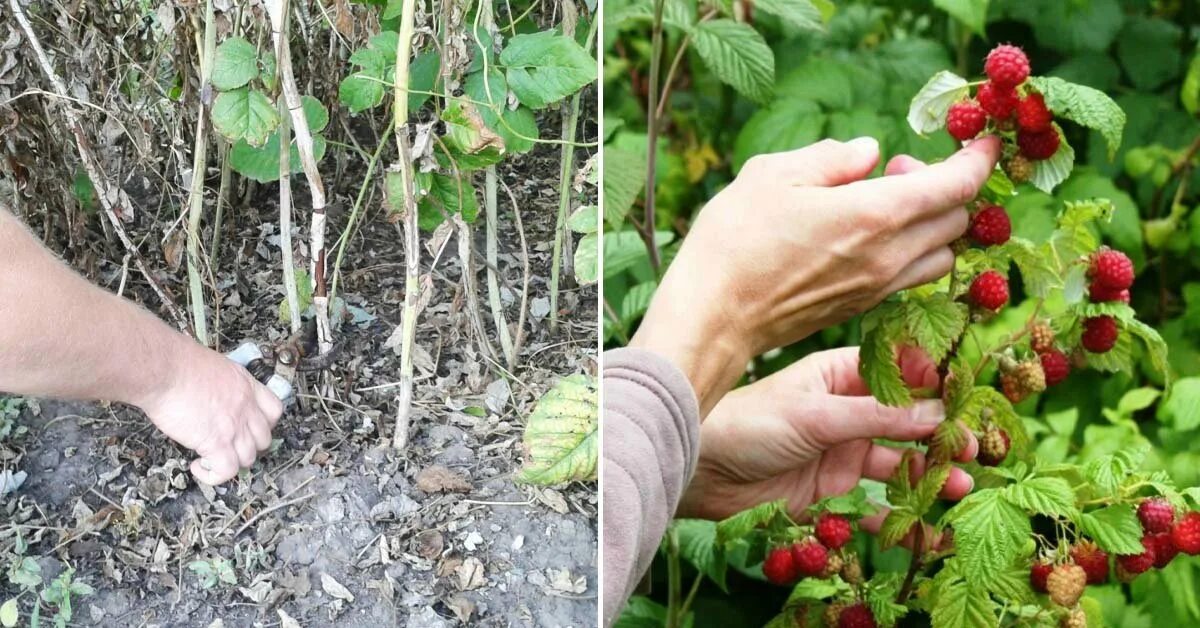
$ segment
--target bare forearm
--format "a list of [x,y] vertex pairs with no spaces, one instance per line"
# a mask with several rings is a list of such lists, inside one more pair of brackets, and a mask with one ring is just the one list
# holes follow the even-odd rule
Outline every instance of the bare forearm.
[[55,257],[28,233],[15,217],[0,208],[0,348],[0,390],[12,393],[78,399],[103,399],[143,405],[156,393],[172,383],[187,355],[201,348],[135,304],[88,283]]

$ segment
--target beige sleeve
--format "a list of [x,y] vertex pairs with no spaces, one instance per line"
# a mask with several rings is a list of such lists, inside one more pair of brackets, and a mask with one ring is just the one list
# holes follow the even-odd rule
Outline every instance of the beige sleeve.
[[647,571],[696,464],[699,448],[698,402],[690,383],[674,365],[656,354],[638,349],[623,348],[606,352],[604,356],[603,383],[604,404],[602,420],[603,451],[602,470],[603,613],[605,626],[612,626],[643,573]]

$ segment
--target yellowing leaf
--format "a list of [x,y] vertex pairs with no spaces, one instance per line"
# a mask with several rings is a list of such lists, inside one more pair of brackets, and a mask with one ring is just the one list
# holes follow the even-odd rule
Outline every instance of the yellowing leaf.
[[552,485],[575,481],[595,479],[598,456],[598,409],[596,381],[590,376],[579,374],[564,378],[540,399],[533,413],[529,416],[523,441],[528,454],[528,459],[517,477],[520,482],[542,485]]

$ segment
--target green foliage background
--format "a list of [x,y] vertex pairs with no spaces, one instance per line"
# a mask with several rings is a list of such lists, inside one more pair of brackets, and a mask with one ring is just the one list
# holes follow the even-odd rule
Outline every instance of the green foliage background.
[[[1050,195],[1024,185],[1008,207],[1016,236],[1043,241],[1064,201],[1103,197],[1116,204],[1115,219],[1101,227],[1103,241],[1128,253],[1137,267],[1132,306],[1167,340],[1175,383],[1168,396],[1143,355],[1130,373],[1075,372],[1067,382],[1019,405],[1039,456],[1051,462],[1083,463],[1111,453],[1150,445],[1147,469],[1167,471],[1180,486],[1200,485],[1200,449],[1192,445],[1200,428],[1200,216],[1200,184],[1195,147],[1200,146],[1200,57],[1196,53],[1200,7],[1191,1],[1109,0],[954,0],[875,2],[757,2],[749,13],[726,1],[667,0],[663,72],[666,76],[686,31],[693,34],[674,77],[658,148],[656,238],[666,265],[694,213],[732,178],[750,155],[798,148],[827,136],[842,140],[868,134],[880,140],[885,159],[904,152],[929,161],[946,157],[956,146],[944,131],[922,139],[904,121],[911,98],[934,73],[945,68],[967,77],[980,77],[984,54],[997,43],[1012,42],[1028,51],[1036,75],[1055,76],[1106,91],[1128,116],[1123,143],[1111,161],[1102,136],[1068,123],[1064,130],[1078,157],[1073,175]],[[605,341],[610,348],[627,342],[658,283],[635,223],[641,218],[646,151],[646,96],[652,8],[649,0],[605,0]],[[1167,571],[1148,573],[1129,586],[1089,587],[1107,626],[1195,625],[1200,622],[1199,560],[1181,557]],[[709,581],[702,585],[688,620],[697,625],[762,625],[778,611],[788,592],[763,584],[753,565],[727,577],[728,594]],[[855,320],[758,359],[746,377],[762,377],[815,350],[859,343],[859,322]],[[660,625],[666,589],[664,565],[655,564],[653,596],[635,599],[625,625]],[[1017,288],[1011,307],[986,328],[987,343],[1023,325],[1033,306]],[[903,571],[908,561],[904,550],[881,551],[865,536],[854,541],[868,559],[867,571]],[[771,52],[773,71],[766,74],[737,58],[736,48]],[[674,530],[680,548],[710,528]],[[730,21],[734,26],[702,26],[705,21]],[[726,42],[726,55],[712,51]]]

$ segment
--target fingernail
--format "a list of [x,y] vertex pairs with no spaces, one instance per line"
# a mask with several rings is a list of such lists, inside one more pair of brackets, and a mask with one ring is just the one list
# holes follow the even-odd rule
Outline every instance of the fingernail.
[[920,401],[915,404],[913,411],[913,420],[918,423],[927,424],[938,424],[945,420],[944,404],[940,401]]
[[875,157],[879,152],[879,143],[875,138],[868,136],[863,136],[851,140],[845,143],[854,149],[865,157]]

